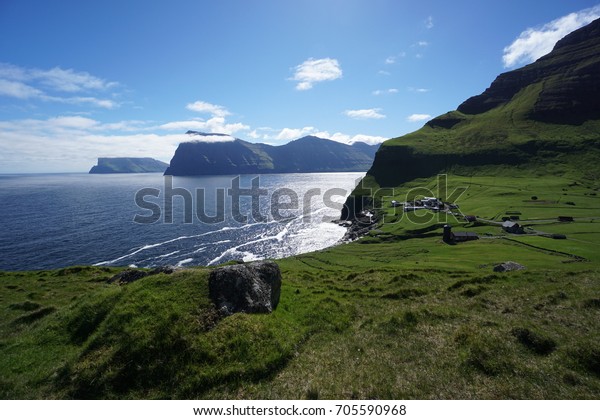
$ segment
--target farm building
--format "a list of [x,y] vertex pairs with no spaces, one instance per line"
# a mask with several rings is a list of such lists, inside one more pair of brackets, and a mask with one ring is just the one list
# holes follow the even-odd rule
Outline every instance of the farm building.
[[523,227],[520,224],[513,221],[507,220],[509,221],[505,221],[502,225],[503,230],[507,232],[507,233],[520,234],[524,233]]
[[444,242],[449,243],[453,243],[470,241],[479,239],[479,236],[474,232],[452,232],[452,229],[450,225],[444,225],[443,238]]

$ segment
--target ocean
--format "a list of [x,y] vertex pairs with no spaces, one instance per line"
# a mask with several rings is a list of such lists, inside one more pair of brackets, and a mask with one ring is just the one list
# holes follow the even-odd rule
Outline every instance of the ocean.
[[346,230],[331,221],[339,218],[342,203],[365,173],[329,173],[183,177],[167,177],[155,173],[95,175],[86,174],[0,175],[0,271],[49,269],[78,265],[133,266],[137,267],[213,265],[233,260],[248,261],[269,258],[279,258],[322,249],[337,244]]

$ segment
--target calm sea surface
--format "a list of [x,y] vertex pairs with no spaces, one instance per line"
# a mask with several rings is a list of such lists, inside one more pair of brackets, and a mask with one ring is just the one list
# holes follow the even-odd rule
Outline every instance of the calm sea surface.
[[[131,174],[99,175],[77,174],[27,175],[0,175],[0,270],[27,270],[55,268],[76,265],[102,265],[150,267],[164,265],[213,265],[232,260],[249,260],[283,257],[325,248],[334,244],[344,236],[345,229],[330,221],[339,217],[341,205],[364,173],[320,173],[303,174],[243,175],[237,181],[235,176],[164,177],[160,174]],[[216,216],[216,221],[208,223],[204,217]]]

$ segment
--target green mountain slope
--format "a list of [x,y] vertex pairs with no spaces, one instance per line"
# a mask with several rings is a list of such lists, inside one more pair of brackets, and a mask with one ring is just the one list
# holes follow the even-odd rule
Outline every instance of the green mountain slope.
[[485,92],[466,101],[456,110],[433,119],[418,131],[386,142],[381,147],[369,172],[368,183],[389,187],[420,177],[427,177],[442,172],[460,174],[508,172],[518,168],[531,174],[559,174],[576,173],[588,178],[597,178],[600,174],[597,163],[600,156],[600,19],[569,35],[559,42],[551,53],[526,67],[500,75]]

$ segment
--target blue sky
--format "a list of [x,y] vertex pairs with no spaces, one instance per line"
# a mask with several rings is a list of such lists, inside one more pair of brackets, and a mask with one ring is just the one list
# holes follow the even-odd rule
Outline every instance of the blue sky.
[[309,133],[343,142],[363,141],[375,143],[414,131],[430,118],[454,109],[464,100],[486,89],[498,74],[531,62],[549,50],[560,37],[600,16],[600,1],[491,1],[312,0],[126,1],[60,1],[0,0],[0,173],[88,171],[99,156],[149,156],[169,162],[179,142],[187,140],[186,130],[226,133],[249,141],[281,144]]

